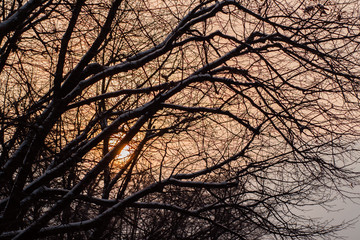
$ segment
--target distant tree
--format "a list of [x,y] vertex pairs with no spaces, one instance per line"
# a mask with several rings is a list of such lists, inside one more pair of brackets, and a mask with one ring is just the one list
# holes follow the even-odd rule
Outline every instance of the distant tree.
[[94,0],[3,0],[0,5],[0,164],[0,192],[1,196],[0,239],[308,239],[329,238],[345,225],[331,225],[305,217],[300,211],[306,206],[325,205],[335,196],[349,197],[343,187],[357,185],[360,177],[354,170],[357,163],[357,143],[359,139],[360,27],[358,1],[328,1],[242,0],[203,1],[187,0],[106,1]]

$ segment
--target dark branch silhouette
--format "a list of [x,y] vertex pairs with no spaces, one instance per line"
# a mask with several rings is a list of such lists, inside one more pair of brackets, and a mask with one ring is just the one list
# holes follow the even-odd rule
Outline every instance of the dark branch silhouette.
[[17,1],[5,0],[0,5],[0,221],[0,239],[308,239],[331,238],[347,224],[333,225],[302,216],[301,210],[308,206],[327,206],[336,195],[349,199],[352,195],[344,190],[359,183],[359,175],[356,171],[359,134],[359,43],[360,20],[357,14],[358,2],[350,2],[261,0],[249,1],[226,0],[218,1],[150,1],[41,0]]

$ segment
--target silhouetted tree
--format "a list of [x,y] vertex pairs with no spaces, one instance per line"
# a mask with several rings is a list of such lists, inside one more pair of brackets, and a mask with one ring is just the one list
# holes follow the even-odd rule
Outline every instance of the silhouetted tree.
[[0,7],[0,152],[0,192],[1,196],[0,239],[301,239],[328,238],[346,225],[331,225],[302,216],[301,209],[313,205],[326,205],[336,195],[348,197],[343,187],[358,184],[356,143],[359,139],[359,42],[360,22],[357,1],[352,2],[263,0],[181,1],[149,0],[145,1],[53,0],[3,0]]

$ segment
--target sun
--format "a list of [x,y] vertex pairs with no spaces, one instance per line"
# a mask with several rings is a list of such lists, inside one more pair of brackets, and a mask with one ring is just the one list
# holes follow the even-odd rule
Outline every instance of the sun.
[[125,160],[130,156],[132,151],[131,150],[130,146],[128,145],[127,144],[117,156],[116,159],[123,160]]
[[[129,145],[126,145],[122,150],[121,152],[116,155],[112,162],[112,168],[114,168],[116,169],[123,166],[128,160],[133,152],[133,148]],[[124,136],[122,135],[124,134],[116,134],[109,139],[109,148],[111,149],[115,147]]]

